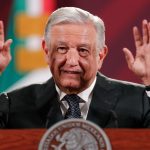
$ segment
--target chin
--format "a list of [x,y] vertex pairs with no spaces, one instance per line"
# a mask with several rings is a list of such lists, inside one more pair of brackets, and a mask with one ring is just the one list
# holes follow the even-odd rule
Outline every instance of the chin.
[[64,82],[61,84],[62,87],[70,91],[75,91],[79,90],[80,86],[80,83],[78,82],[79,83],[75,82],[69,82],[71,81],[67,82],[68,81]]

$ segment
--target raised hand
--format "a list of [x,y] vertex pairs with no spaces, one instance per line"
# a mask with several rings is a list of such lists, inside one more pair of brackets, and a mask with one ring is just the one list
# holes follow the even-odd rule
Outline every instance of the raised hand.
[[9,63],[11,59],[10,48],[11,42],[12,44],[12,39],[8,39],[5,43],[4,34],[4,28],[3,23],[4,22],[0,21],[0,73],[4,71],[4,70],[7,66]]
[[126,59],[129,69],[134,72],[137,76],[139,76],[145,85],[150,85],[150,22],[146,21],[148,20],[143,20],[142,25],[142,36],[139,31],[140,30],[136,27],[137,26],[133,27],[133,33],[136,49],[136,53],[135,58],[129,49],[125,48],[123,50],[125,54]]

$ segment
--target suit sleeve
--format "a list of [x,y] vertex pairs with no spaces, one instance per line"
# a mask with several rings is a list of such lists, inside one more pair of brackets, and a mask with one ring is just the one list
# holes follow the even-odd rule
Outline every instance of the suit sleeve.
[[143,117],[144,123],[144,127],[149,128],[150,128],[150,98],[147,94],[146,91],[144,95],[143,107],[144,113]]
[[8,120],[9,108],[10,102],[8,97],[6,93],[2,93],[1,95],[0,93],[0,127],[1,129],[6,127]]

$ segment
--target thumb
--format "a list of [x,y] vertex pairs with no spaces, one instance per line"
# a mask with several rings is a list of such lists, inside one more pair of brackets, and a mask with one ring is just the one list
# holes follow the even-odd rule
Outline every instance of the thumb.
[[4,47],[6,51],[9,51],[10,50],[10,46],[12,43],[13,42],[12,39],[9,39],[5,42]]
[[132,67],[134,62],[134,58],[133,55],[129,49],[125,48],[123,48],[123,51],[125,55],[125,58],[129,68],[130,70]]

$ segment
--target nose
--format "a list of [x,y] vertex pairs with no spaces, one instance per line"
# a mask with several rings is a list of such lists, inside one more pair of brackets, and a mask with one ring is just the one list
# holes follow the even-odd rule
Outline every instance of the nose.
[[79,64],[79,56],[78,51],[74,48],[70,49],[69,49],[67,53],[66,60],[66,64],[73,66],[75,66]]

